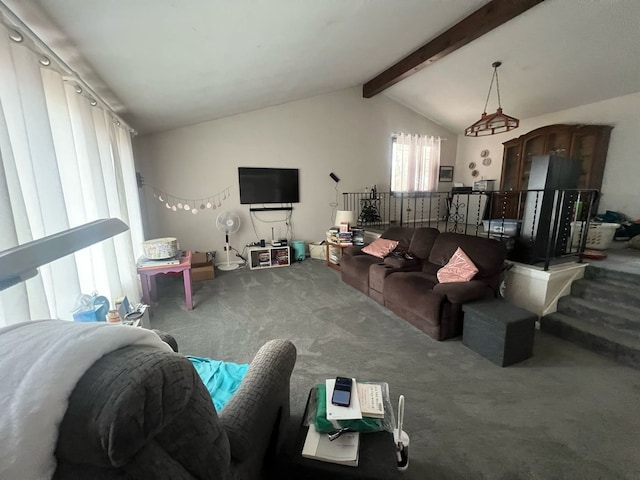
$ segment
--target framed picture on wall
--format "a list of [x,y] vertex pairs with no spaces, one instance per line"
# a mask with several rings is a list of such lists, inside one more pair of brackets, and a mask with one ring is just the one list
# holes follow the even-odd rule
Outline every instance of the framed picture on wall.
[[440,166],[439,169],[439,181],[442,182],[452,182],[453,180],[453,171],[454,167],[452,166]]

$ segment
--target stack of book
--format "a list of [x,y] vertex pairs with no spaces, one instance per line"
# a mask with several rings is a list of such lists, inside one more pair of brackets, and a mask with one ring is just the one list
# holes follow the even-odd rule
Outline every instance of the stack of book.
[[[360,433],[352,431],[340,434],[335,440],[330,440],[328,435],[318,433],[313,422],[309,426],[302,452],[302,457],[348,466],[358,466],[359,456]],[[384,411],[382,387],[378,384],[366,384],[358,383],[353,379],[351,403],[349,407],[341,407],[332,404],[330,400],[335,383],[335,379],[327,379],[326,384],[327,419],[340,420],[359,419],[363,417],[384,418]]]
[[359,452],[359,432],[350,432],[342,434],[339,438],[331,441],[327,434],[320,434],[316,429],[314,424],[310,422],[302,453],[302,457],[349,466],[358,466]]
[[282,250],[277,250],[275,256],[277,265],[287,265],[289,261],[288,256],[288,251],[284,249]]
[[259,266],[270,266],[271,264],[270,255],[268,251],[262,251],[258,253],[258,258]]
[[332,243],[337,243],[338,241],[339,227],[332,227],[327,230],[326,235],[327,241],[331,242]]
[[337,243],[343,246],[349,246],[353,245],[352,240],[352,235],[351,231],[342,232],[342,231],[338,233],[338,238]]
[[327,240],[332,243],[337,244],[344,246],[349,246],[353,245],[352,238],[352,234],[351,230],[341,231],[339,227],[331,227],[327,232]]

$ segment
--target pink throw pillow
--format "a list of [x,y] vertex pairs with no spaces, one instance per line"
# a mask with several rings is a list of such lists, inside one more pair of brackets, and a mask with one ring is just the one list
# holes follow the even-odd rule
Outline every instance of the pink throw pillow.
[[459,246],[458,248],[449,261],[445,266],[438,270],[437,277],[440,283],[463,282],[471,280],[478,271],[477,267],[462,249]]
[[390,253],[396,248],[399,242],[394,240],[390,240],[381,238],[378,238],[373,242],[362,249],[362,251],[370,255],[382,258],[386,257]]

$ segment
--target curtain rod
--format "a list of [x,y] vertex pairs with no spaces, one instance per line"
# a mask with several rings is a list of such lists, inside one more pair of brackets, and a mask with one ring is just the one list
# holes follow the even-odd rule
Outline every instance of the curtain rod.
[[64,70],[68,73],[69,77],[63,76],[63,80],[71,80],[75,82],[95,100],[98,102],[114,116],[116,120],[126,127],[133,135],[137,135],[136,131],[116,113],[114,109],[86,82],[82,78],[71,66],[58,55],[24,22],[7,6],[4,2],[0,1],[0,12],[13,24],[9,26],[6,21],[0,22],[10,29],[18,29],[30,39],[41,52],[40,53],[45,55],[55,62]]
[[[441,137],[436,135],[420,134],[410,134],[408,135],[417,136],[429,136],[437,138],[442,141],[447,141],[447,138],[445,137]],[[392,132],[392,136],[397,136],[402,134],[406,134],[407,133],[397,132]]]

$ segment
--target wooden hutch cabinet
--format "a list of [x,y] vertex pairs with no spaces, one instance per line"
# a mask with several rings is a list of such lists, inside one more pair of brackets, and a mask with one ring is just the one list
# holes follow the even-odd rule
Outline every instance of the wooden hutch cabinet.
[[572,125],[558,124],[539,128],[504,143],[503,160],[500,193],[494,194],[492,214],[492,218],[520,218],[522,203],[517,192],[528,188],[532,156],[537,155],[552,154],[581,160],[581,172],[577,189],[601,189],[610,134],[613,127],[604,125]]

